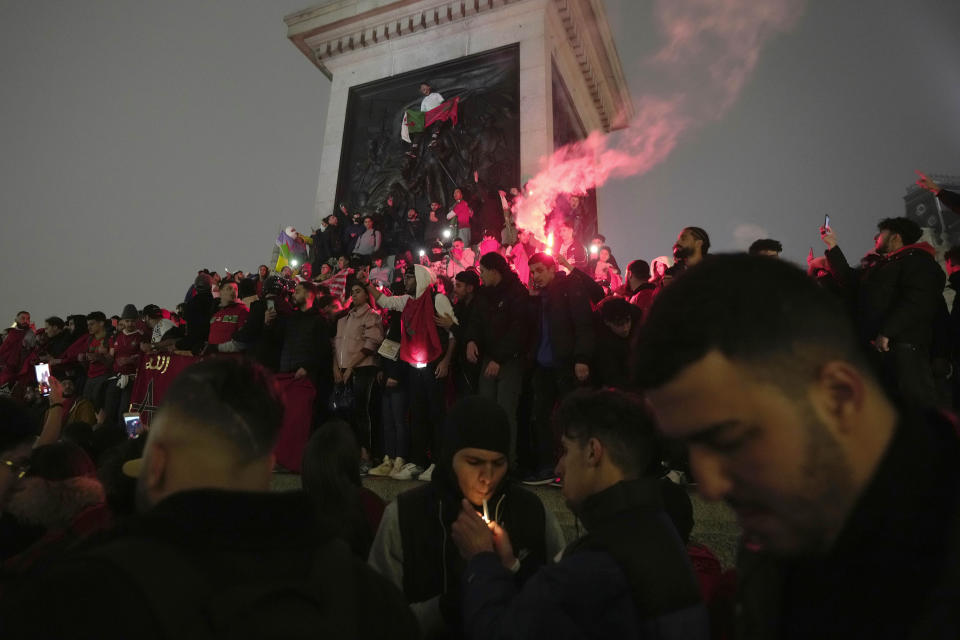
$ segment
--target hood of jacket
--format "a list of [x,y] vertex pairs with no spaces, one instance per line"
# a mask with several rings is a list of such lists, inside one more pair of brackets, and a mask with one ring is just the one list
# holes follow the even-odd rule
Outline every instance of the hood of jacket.
[[427,289],[432,285],[436,283],[436,276],[433,271],[424,266],[419,264],[414,264],[414,270],[416,278],[416,292],[413,298],[420,298]]

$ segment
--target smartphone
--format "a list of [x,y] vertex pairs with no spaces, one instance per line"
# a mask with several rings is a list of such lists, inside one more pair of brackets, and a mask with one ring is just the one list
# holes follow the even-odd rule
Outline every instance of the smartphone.
[[599,246],[595,245],[591,245],[590,248],[590,253],[594,255],[598,254],[599,250]]
[[128,438],[134,439],[138,437],[139,435],[141,424],[140,414],[135,412],[129,412],[123,414],[125,428]]
[[830,228],[830,217],[828,213],[824,218],[824,227],[828,229]]
[[50,386],[49,382],[50,374],[49,364],[45,363],[35,364],[35,373],[39,391],[43,397],[48,397],[50,394]]
[[275,301],[272,299],[267,299],[266,302],[266,306],[269,311],[274,311],[275,309]]

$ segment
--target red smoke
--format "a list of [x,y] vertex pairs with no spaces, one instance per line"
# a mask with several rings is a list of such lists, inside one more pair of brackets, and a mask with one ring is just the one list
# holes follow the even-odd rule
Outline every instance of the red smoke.
[[649,68],[669,85],[657,94],[646,95],[636,100],[637,112],[626,130],[612,136],[594,130],[585,140],[560,148],[550,158],[542,159],[539,173],[528,182],[526,190],[514,207],[518,226],[540,235],[544,233],[544,221],[559,194],[581,195],[615,177],[642,175],[661,162],[672,152],[682,134],[704,122],[722,117],[735,102],[758,61],[761,48],[771,37],[790,28],[801,14],[803,0],[656,0],[655,18],[666,43],[648,60]]

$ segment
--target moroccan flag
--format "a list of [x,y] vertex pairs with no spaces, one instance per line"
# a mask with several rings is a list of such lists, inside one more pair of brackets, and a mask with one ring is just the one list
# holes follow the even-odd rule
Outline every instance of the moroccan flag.
[[131,392],[131,403],[129,407],[130,411],[140,413],[142,425],[149,426],[152,418],[172,381],[186,368],[201,359],[196,357],[173,354],[154,354],[141,360]]
[[401,129],[401,138],[407,142],[411,142],[409,134],[421,132],[434,123],[450,120],[455,125],[458,120],[458,113],[459,95],[426,112],[411,109],[405,111]]

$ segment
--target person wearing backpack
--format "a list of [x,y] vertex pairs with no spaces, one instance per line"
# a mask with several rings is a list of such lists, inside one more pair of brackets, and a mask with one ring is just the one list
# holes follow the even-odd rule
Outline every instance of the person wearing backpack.
[[152,423],[142,458],[125,464],[125,473],[138,472],[137,500],[140,513],[110,533],[82,545],[14,589],[0,607],[0,625],[4,638],[289,638],[398,638],[418,638],[419,629],[397,589],[351,554],[348,545],[318,523],[312,503],[303,492],[270,492],[274,448],[282,422],[283,408],[269,374],[258,365],[231,358],[211,358],[190,366],[172,383]]

